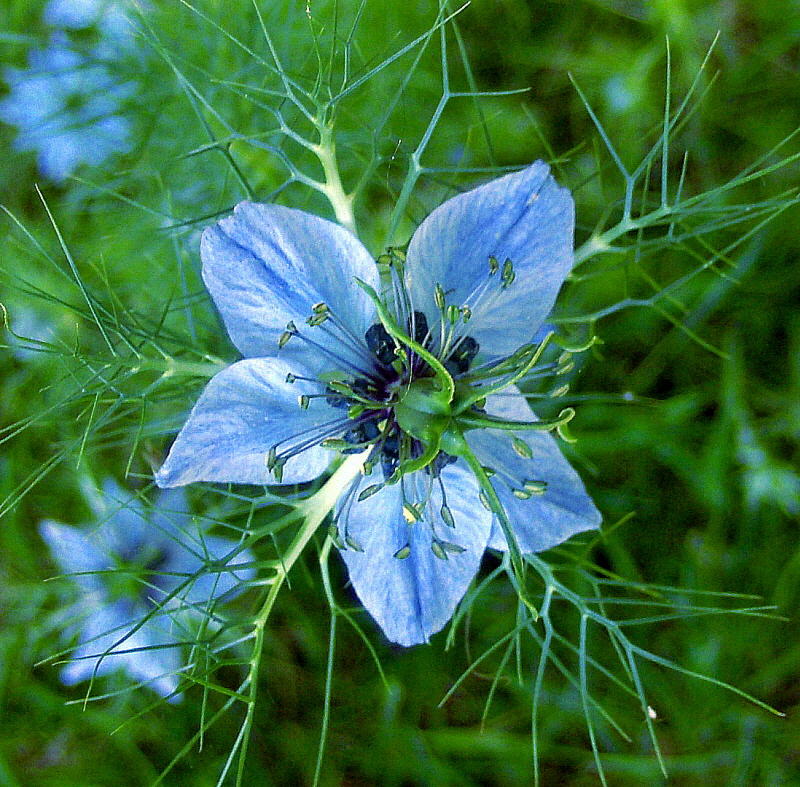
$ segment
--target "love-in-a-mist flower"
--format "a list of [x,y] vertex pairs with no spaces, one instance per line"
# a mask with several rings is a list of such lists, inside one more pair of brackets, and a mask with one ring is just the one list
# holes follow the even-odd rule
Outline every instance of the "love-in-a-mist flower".
[[105,66],[72,49],[63,36],[54,36],[46,49],[33,49],[29,52],[27,69],[5,68],[2,75],[9,87],[9,94],[0,103],[0,120],[18,128],[19,132],[13,143],[16,150],[36,152],[40,171],[53,181],[62,181],[82,164],[99,165],[114,154],[126,152],[130,147],[131,128],[128,120],[119,114],[122,101],[132,94],[133,85],[116,83]]
[[449,200],[427,217],[412,237],[406,253],[394,252],[375,261],[351,232],[316,216],[276,205],[241,203],[232,216],[205,230],[201,246],[204,280],[243,359],[218,373],[205,388],[155,479],[163,487],[206,481],[265,484],[307,482],[323,472],[335,454],[368,451],[364,473],[340,499],[335,512],[335,539],[343,554],[355,592],[391,641],[404,645],[422,643],[446,624],[476,573],[486,547],[521,554],[542,551],[600,523],[600,515],[543,422],[537,421],[515,384],[539,371],[542,346],[534,341],[572,264],[574,209],[570,193],[556,184],[544,162],[539,162]]
[[105,36],[113,38],[122,38],[131,33],[131,20],[128,13],[130,4],[127,0],[50,0],[45,7],[43,17],[46,24],[70,30],[84,30],[94,26]]
[[181,643],[187,638],[186,621],[239,594],[253,576],[252,555],[245,549],[234,556],[227,565],[215,566],[214,571],[200,571],[210,561],[222,561],[237,546],[231,540],[202,532],[192,520],[182,489],[161,493],[152,509],[146,511],[139,499],[109,479],[104,484],[102,495],[91,491],[87,496],[97,520],[95,527],[74,527],[46,519],[38,528],[60,570],[73,576],[82,594],[68,616],[75,619],[79,644],[59,676],[67,686],[121,669],[135,680],[145,683],[161,695],[175,698],[180,672],[184,665]]

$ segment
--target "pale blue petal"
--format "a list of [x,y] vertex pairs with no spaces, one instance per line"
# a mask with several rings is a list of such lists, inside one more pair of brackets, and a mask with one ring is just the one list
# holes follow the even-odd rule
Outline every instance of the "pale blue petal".
[[50,25],[70,29],[79,29],[89,27],[95,24],[110,4],[109,0],[51,0],[45,7],[43,17],[45,22]]
[[131,22],[124,8],[124,3],[119,0],[52,0],[47,5],[44,12],[44,19],[47,24],[57,27],[76,30],[96,26],[102,31],[103,37],[101,44],[107,46],[110,53],[118,55],[118,49],[113,49],[112,45],[118,45],[126,39],[131,37]]
[[[178,595],[189,603],[203,606],[215,599],[226,601],[233,599],[247,588],[247,583],[255,577],[255,571],[252,565],[255,559],[252,553],[246,549],[236,555],[227,565],[227,570],[219,570],[203,573],[185,590]],[[191,575],[198,571],[207,560],[220,561],[235,548],[236,544],[228,539],[211,535],[191,536],[185,533],[181,544],[176,544],[171,552],[169,560],[161,569],[165,572],[174,572],[178,574]],[[168,591],[185,580],[183,576],[153,577],[154,582]],[[250,564],[243,568],[235,567]]]
[[186,533],[193,533],[198,529],[193,522],[185,489],[179,488],[162,489],[157,496],[149,513],[149,526],[152,538],[162,540],[164,549],[169,555],[175,549],[179,549],[181,544],[187,538]]
[[[163,575],[154,574],[149,580],[167,593],[184,581],[186,577],[174,575],[192,575],[209,561],[222,561],[237,545],[233,540],[204,533],[191,518],[184,488],[161,490],[152,511],[152,529],[165,543],[166,560],[159,568]],[[204,573],[179,595],[191,603],[202,604],[217,598],[231,599],[244,590],[247,582],[254,578],[255,570],[251,567],[235,569],[239,565],[252,564],[255,559],[250,550],[245,549],[228,562],[229,570]]]
[[[586,491],[580,478],[562,454],[554,437],[545,432],[519,432],[517,436],[528,445],[532,453],[531,458],[524,458],[513,449],[511,432],[491,429],[468,431],[465,438],[482,464],[495,470],[492,482],[509,518],[521,552],[526,553],[543,551],[565,541],[574,534],[599,527],[602,518]],[[524,399],[514,387],[507,389],[508,394],[489,397],[486,408],[488,413],[511,420],[528,421],[537,420]],[[544,494],[522,500],[513,495],[512,488],[521,489],[525,480],[545,481],[548,485]],[[506,540],[499,523],[494,522],[489,544],[491,548],[503,550],[507,548]]]
[[[356,341],[363,344],[364,334],[375,321],[373,305],[353,279],[357,277],[378,288],[377,268],[369,253],[352,233],[336,224],[305,212],[276,205],[244,202],[236,206],[234,214],[204,231],[201,244],[204,281],[220,312],[232,341],[245,357],[273,356],[278,352],[278,339],[290,320],[301,332],[340,355],[360,369],[371,360],[339,338],[343,332],[328,333],[331,323],[310,329],[305,320],[312,316],[312,306],[323,301],[343,321]],[[323,356],[313,346],[305,345],[306,353],[324,368],[337,369],[337,363]],[[291,342],[301,344],[296,336]]]
[[103,481],[102,498],[103,511],[97,513],[99,527],[93,533],[93,537],[106,554],[112,554],[125,561],[133,561],[142,546],[153,539],[154,533],[148,521],[143,503],[134,493],[119,486],[115,479],[109,477]]
[[[207,385],[174,443],[164,464],[155,476],[160,487],[180,486],[197,481],[255,484],[278,483],[267,467],[268,452],[277,443],[305,431],[308,439],[317,440],[321,434],[320,425],[342,416],[322,399],[314,399],[307,410],[300,409],[297,399],[300,394],[320,392],[320,385],[300,381],[290,384],[285,381],[290,371],[302,377],[307,371],[296,364],[289,366],[282,359],[246,359],[222,370]],[[332,457],[331,452],[316,445],[286,462],[282,483],[296,483],[315,479],[326,469]]]
[[[19,127],[20,132],[14,142],[15,149],[37,151],[39,167],[43,173],[53,180],[62,180],[81,164],[99,164],[113,153],[126,151],[130,146],[130,123],[116,114],[122,101],[136,89],[133,84],[117,84],[102,65],[89,62],[86,57],[72,50],[63,36],[55,35],[46,49],[34,49],[29,52],[27,69],[5,69],[4,76],[10,87],[10,93],[0,104],[0,119]],[[80,100],[73,106],[75,98]]]
[[[176,638],[170,631],[170,620],[164,616],[153,618],[119,644],[115,644],[129,632],[146,613],[144,609],[121,600],[107,605],[99,598],[86,600],[97,607],[89,611],[81,626],[79,644],[72,655],[74,659],[63,668],[60,678],[65,684],[70,685],[90,679],[93,675],[102,676],[123,669],[133,680],[145,682],[161,696],[167,696],[176,690],[178,683],[178,673],[181,667],[181,649]],[[97,663],[99,658],[109,649],[109,653]]]
[[190,508],[185,489],[174,489],[160,490],[153,506],[153,521],[164,527],[166,531],[182,527],[191,520]]
[[[347,534],[358,542],[364,552],[349,548],[341,552],[356,594],[390,641],[406,646],[422,643],[445,626],[478,570],[491,530],[491,515],[478,503],[478,486],[472,473],[459,462],[445,467],[441,474],[456,527],[450,529],[442,522],[439,513],[442,503],[438,483],[433,484],[424,520],[410,525],[403,519],[401,485],[388,486],[376,494],[340,512],[339,525],[342,539]],[[422,471],[402,480],[407,502],[425,501],[431,477]],[[431,549],[433,524],[436,537],[466,548],[461,554],[449,554],[447,561],[435,556]],[[402,560],[392,556],[408,543],[411,549],[410,556]],[[367,476],[359,484],[363,490],[378,479]]]
[[[447,291],[447,303],[471,306],[472,316],[465,332],[477,340],[483,353],[490,355],[507,355],[531,339],[552,308],[559,290],[573,263],[574,204],[569,191],[556,185],[545,162],[537,161],[526,169],[497,179],[445,202],[425,219],[412,238],[407,255],[406,274],[414,307],[426,311],[430,324],[439,323],[439,313],[432,298],[437,282]],[[488,261],[493,255],[502,265],[507,257],[512,260],[517,279],[506,289],[501,288],[500,274],[495,274],[485,294],[476,302],[472,294],[485,283],[489,274]]]
[[[107,553],[99,547],[88,531],[46,519],[39,524],[39,532],[61,572],[65,574],[109,570],[112,565]],[[101,590],[103,586],[102,575],[75,576],[76,583],[87,593]]]

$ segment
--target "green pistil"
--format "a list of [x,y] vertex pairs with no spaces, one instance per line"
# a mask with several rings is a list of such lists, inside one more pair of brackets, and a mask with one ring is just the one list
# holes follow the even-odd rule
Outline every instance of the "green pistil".
[[530,357],[518,370],[510,379],[493,385],[473,387],[472,392],[469,396],[464,397],[459,403],[456,413],[462,413],[481,399],[487,397],[492,394],[497,393],[514,384],[526,376],[539,360],[550,340],[555,335],[551,331],[544,338]]
[[458,424],[466,429],[491,428],[509,431],[545,431],[560,430],[575,417],[575,412],[574,408],[569,407],[562,410],[557,418],[548,420],[532,421],[517,421],[501,419],[482,413],[465,413],[458,416]]
[[522,602],[527,606],[533,615],[534,619],[538,619],[538,611],[533,603],[527,597],[524,582],[524,565],[517,541],[510,522],[503,506],[484,468],[472,450],[461,432],[454,430],[446,435],[445,449],[448,453],[462,457],[471,469],[480,487],[480,495],[487,507],[497,518],[505,537],[508,546],[513,576]]
[[446,402],[452,402],[455,391],[455,384],[454,380],[440,360],[422,345],[404,333],[372,287],[356,277],[356,282],[367,294],[374,303],[378,317],[388,333],[399,342],[417,355],[428,364],[440,386]]

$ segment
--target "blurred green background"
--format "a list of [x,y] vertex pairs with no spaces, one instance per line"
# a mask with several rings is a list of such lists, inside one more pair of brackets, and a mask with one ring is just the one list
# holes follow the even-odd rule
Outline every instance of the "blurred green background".
[[[785,618],[703,615],[631,627],[629,637],[672,662],[733,684],[787,714],[781,719],[718,687],[648,664],[642,672],[672,785],[800,785],[800,644],[794,619],[800,574],[800,314],[796,205],[740,244],[725,270],[701,274],[678,293],[680,319],[711,351],[652,308],[615,311],[594,327],[604,344],[588,355],[570,392],[579,403],[572,457],[604,515],[608,531],[587,556],[600,568],[628,580],[687,589],[668,598],[699,602],[693,590],[754,594]],[[421,161],[434,170],[421,177],[395,237],[399,242],[454,186],[477,182],[479,174],[451,175],[448,168],[522,165],[540,156],[554,162],[557,179],[574,189],[580,244],[606,210],[614,211],[624,188],[568,75],[574,75],[628,168],[634,168],[658,136],[663,110],[666,37],[671,49],[673,103],[686,93],[718,31],[720,36],[697,88],[703,97],[680,130],[668,167],[676,183],[683,149],[690,151],[685,190],[693,194],[721,186],[800,126],[800,5],[796,2],[637,0],[475,1],[456,17],[461,43],[480,91],[531,90],[480,100],[488,141],[471,98],[449,101]],[[169,310],[167,330],[229,360],[235,357],[208,304],[197,274],[196,231],[247,194],[230,165],[235,162],[257,199],[284,186],[288,170],[247,139],[199,150],[232,132],[272,144],[269,106],[275,76],[198,14],[177,2],[151,3],[139,55],[119,58],[119,78],[139,85],[128,107],[137,140],[131,153],[58,186],[39,177],[34,156],[11,150],[16,128],[0,126],[0,191],[3,203],[64,269],[58,245],[33,185],[38,182],[87,284],[127,315],[140,315],[146,330],[174,303],[191,306],[196,322]],[[145,415],[132,377],[113,390],[127,403],[101,428],[87,429],[95,414],[65,356],[2,350],[0,588],[0,785],[150,784],[198,728],[199,692],[168,708],[143,691],[81,706],[82,690],[63,688],[53,667],[32,665],[60,647],[50,622],[62,598],[35,525],[45,516],[76,524],[88,520],[78,475],[146,478],[201,383],[173,382]],[[532,783],[530,720],[532,661],[518,675],[499,650],[466,679],[442,708],[439,699],[491,640],[498,618],[513,626],[514,593],[499,582],[471,608],[469,634],[444,651],[445,635],[411,651],[389,647],[365,615],[358,616],[379,654],[388,689],[360,638],[345,624],[339,625],[322,784],[518,785]],[[269,625],[258,707],[244,784],[310,784],[323,717],[329,617],[312,555],[306,571],[296,571]],[[379,162],[355,209],[363,239],[378,254],[409,158],[442,94],[436,36],[407,86],[402,85],[419,47],[374,76],[341,107],[337,140],[344,182],[354,184],[369,162]],[[90,325],[58,299],[76,303],[74,293],[15,222],[1,216],[0,298],[19,334],[30,335],[39,326],[90,356],[103,350]],[[542,785],[592,785],[599,780],[576,688],[551,669],[539,709],[539,753]],[[353,73],[365,73],[431,27],[437,14],[432,4],[366,0],[355,37]],[[662,783],[638,704],[601,681],[593,695],[620,716],[630,743],[600,726],[598,739],[609,784]],[[293,77],[313,72],[314,54],[308,16],[301,3],[262,3],[266,24]],[[2,63],[22,68],[28,48],[47,40],[39,3],[8,0],[0,9]],[[164,778],[167,785],[213,785],[237,731],[239,718],[231,716]],[[251,3],[206,0],[196,7],[265,59],[269,55]],[[570,286],[563,314],[583,313],[627,297],[626,285],[610,267]],[[795,162],[718,199],[755,204],[797,187],[799,167]],[[667,244],[646,263],[649,274],[663,284],[687,272],[693,261]],[[330,208],[300,184],[290,183],[279,196],[282,202],[330,216]],[[311,31],[344,40],[347,28],[333,29],[333,3],[311,3]],[[458,40],[449,32],[453,91],[469,88]],[[713,248],[722,248],[746,229],[732,227],[708,236]],[[589,652],[613,665],[609,641],[598,633]],[[341,603],[351,603],[339,564],[333,577]],[[398,104],[378,136],[369,132],[395,98]],[[307,166],[303,152],[281,148],[296,166]],[[357,4],[340,3],[340,19],[352,19]],[[213,493],[194,493],[198,511]],[[284,106],[289,124],[303,123]],[[780,155],[798,151],[796,139]]]

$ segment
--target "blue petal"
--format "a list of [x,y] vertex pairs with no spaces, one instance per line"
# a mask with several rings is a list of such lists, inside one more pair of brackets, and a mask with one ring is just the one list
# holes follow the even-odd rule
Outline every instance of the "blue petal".
[[156,535],[148,521],[143,504],[134,493],[119,486],[115,479],[109,477],[103,481],[102,497],[91,500],[99,526],[91,535],[106,554],[112,554],[125,560],[133,560],[144,544],[152,541]]
[[50,25],[70,29],[79,29],[91,26],[101,17],[107,7],[114,3],[107,0],[51,0],[45,7],[43,17],[45,22]]
[[[133,84],[117,84],[102,65],[90,62],[82,55],[70,49],[64,35],[54,35],[48,48],[31,50],[28,57],[29,69],[5,69],[4,75],[10,86],[10,93],[0,104],[0,119],[19,127],[20,133],[13,143],[17,150],[38,150],[38,162],[43,173],[53,180],[62,180],[82,163],[97,164],[113,153],[126,151],[130,146],[130,125],[126,119],[116,115],[121,100],[131,95],[135,88]],[[73,106],[75,97],[80,99],[79,106]]]
[[[524,553],[543,551],[565,541],[574,534],[599,527],[602,518],[586,491],[580,478],[561,453],[555,439],[547,432],[521,432],[516,436],[527,444],[532,454],[531,458],[524,458],[513,449],[511,433],[505,431],[486,429],[467,432],[466,439],[482,464],[495,470],[492,482],[509,518],[520,549]],[[511,420],[536,420],[523,397],[516,388],[510,387],[506,396],[500,395],[488,398],[486,409],[488,413]],[[521,489],[527,479],[547,482],[545,493],[522,501],[511,492],[512,488]],[[494,522],[489,547],[506,551],[507,543],[499,523]]]
[[[312,329],[305,323],[316,303],[324,302],[348,328],[354,340],[363,344],[365,332],[375,320],[372,303],[354,281],[356,276],[375,287],[379,286],[377,268],[371,256],[355,236],[336,224],[304,212],[276,205],[243,202],[236,206],[234,214],[204,231],[201,246],[204,281],[220,312],[232,341],[245,357],[273,356],[278,350],[278,339],[290,320],[301,332],[361,369],[370,359],[342,339],[343,332],[332,328],[330,322]],[[320,356],[322,368],[336,368],[337,364]],[[319,355],[318,351],[306,344],[306,351],[311,359]],[[296,336],[291,342],[300,343]]]
[[44,21],[51,26],[76,30],[87,28],[91,26],[98,26],[105,37],[109,36],[113,39],[120,39],[125,34],[132,36],[131,22],[120,2],[116,0],[51,0],[44,9]]
[[[185,492],[182,488],[161,490],[152,510],[151,519],[154,538],[163,540],[166,557],[159,570],[163,573],[153,575],[149,581],[167,594],[197,572],[209,561],[220,561],[232,551],[237,544],[228,539],[205,534],[191,518]],[[243,550],[228,563],[229,570],[203,572],[178,595],[192,604],[203,605],[214,599],[221,598],[230,599],[242,592],[255,574],[253,567],[233,570],[236,566],[254,563],[254,557],[249,550]]]
[[[125,670],[134,680],[145,682],[161,696],[167,696],[176,690],[178,683],[177,674],[181,668],[181,650],[170,630],[169,618],[163,615],[149,620],[121,643],[114,645],[127,634],[146,613],[144,609],[122,601],[107,603],[100,597],[88,597],[84,605],[91,610],[82,622],[78,646],[72,655],[74,659],[63,668],[60,678],[65,684],[70,685],[90,679],[93,675],[102,676],[117,670]],[[98,663],[98,659],[110,648],[109,653]]]
[[[96,542],[88,531],[49,520],[39,523],[39,532],[60,570],[66,574],[107,570],[113,567],[108,555]],[[103,586],[102,577],[98,574],[75,577],[75,581],[86,592],[100,591]]]
[[[490,355],[507,355],[531,339],[551,309],[558,292],[573,263],[574,205],[569,191],[556,185],[545,162],[537,161],[526,169],[497,179],[445,202],[425,219],[412,238],[407,254],[406,273],[414,306],[425,311],[431,324],[439,323],[439,312],[433,300],[434,284],[440,284],[447,293],[447,302],[458,306],[469,305],[473,315],[465,331],[477,340],[483,353]],[[496,273],[482,297],[476,302],[472,294],[483,287],[489,275],[488,260],[491,255],[502,265],[507,257],[512,260],[516,280],[503,290],[500,275]]]
[[[235,542],[225,538],[193,532],[187,529],[176,535],[167,560],[161,568],[165,575],[152,577],[152,582],[168,592],[197,572],[208,561],[221,561],[236,547]],[[255,577],[255,571],[252,565],[256,557],[246,549],[236,554],[226,565],[224,570],[217,569],[200,574],[179,596],[191,604],[203,606],[215,599],[226,601],[234,598],[246,589],[247,583]]]
[[[301,409],[296,401],[299,394],[320,392],[323,386],[299,381],[291,385],[285,381],[289,371],[303,377],[307,371],[295,363],[291,367],[281,359],[249,359],[234,364],[218,373],[207,385],[174,443],[164,464],[155,476],[160,487],[180,486],[197,481],[261,484],[278,483],[267,467],[267,454],[276,443],[306,432],[307,439],[319,441],[322,425],[342,415],[326,404],[324,398],[312,400],[308,410]],[[332,457],[330,451],[315,445],[288,461],[284,469],[283,483],[295,483],[312,480],[324,472]]]
[[[478,503],[478,486],[472,473],[459,463],[445,467],[441,474],[456,527],[448,528],[439,516],[442,501],[438,483],[433,484],[423,520],[409,525],[403,515],[403,492],[408,503],[420,502],[426,499],[431,477],[422,471],[404,478],[402,484],[385,487],[379,492],[361,502],[354,502],[348,510],[346,501],[339,513],[339,526],[342,539],[347,535],[358,543],[364,552],[349,548],[342,552],[354,591],[390,641],[406,646],[425,642],[448,622],[478,569],[491,530],[491,515]],[[457,544],[466,550],[460,554],[449,554],[446,560],[435,556],[431,548],[432,538],[431,523],[437,538]],[[393,557],[405,545],[410,546],[410,554],[405,560]],[[363,490],[378,479],[367,477],[359,482]]]

